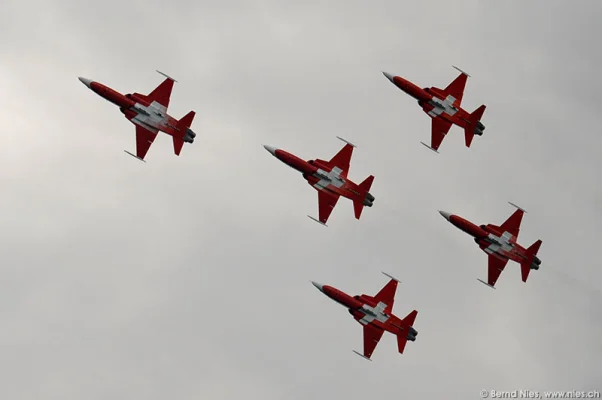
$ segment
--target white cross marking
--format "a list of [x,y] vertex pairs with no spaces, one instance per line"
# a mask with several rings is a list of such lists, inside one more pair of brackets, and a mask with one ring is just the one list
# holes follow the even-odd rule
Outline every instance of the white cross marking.
[[484,250],[490,254],[497,253],[501,250],[508,253],[515,247],[510,241],[514,235],[506,231],[499,237],[495,235],[491,234],[488,235],[488,239],[493,243]]
[[161,114],[162,114],[166,113],[167,109],[165,106],[155,101],[153,101],[150,106],[151,107],[155,109]]
[[429,102],[435,108],[427,113],[433,117],[438,116],[444,112],[452,117],[458,110],[452,104],[457,100],[453,96],[449,95],[445,99],[441,99],[434,96]]
[[358,311],[365,313],[364,317],[359,321],[361,324],[366,325],[376,319],[378,321],[382,323],[386,322],[389,318],[389,316],[383,312],[387,306],[384,302],[379,302],[376,307],[372,307],[366,304],[363,305]]
[[131,121],[147,129],[150,127],[156,129],[161,130],[166,121],[166,107],[155,101],[149,106],[145,106],[137,102],[132,109],[137,114]]
[[343,172],[339,167],[334,167],[329,173],[321,169],[317,169],[319,170],[313,175],[320,179],[314,186],[316,189],[320,190],[326,187],[330,184],[338,188],[342,187],[345,182],[345,180],[339,176]]

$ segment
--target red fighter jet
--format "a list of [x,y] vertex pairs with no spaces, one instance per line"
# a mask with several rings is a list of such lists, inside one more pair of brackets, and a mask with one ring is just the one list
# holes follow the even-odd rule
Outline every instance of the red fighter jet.
[[488,254],[488,283],[478,279],[478,280],[486,285],[495,289],[495,284],[510,259],[521,265],[522,282],[526,282],[531,269],[538,270],[542,261],[536,256],[543,241],[538,240],[527,249],[521,246],[516,242],[519,234],[521,221],[525,210],[512,203],[508,203],[518,209],[500,226],[490,224],[478,226],[461,217],[443,211],[439,211],[441,215],[458,228],[472,236],[481,249]]
[[384,72],[383,73],[394,85],[416,99],[425,112],[432,118],[432,129],[431,146],[421,142],[425,146],[438,153],[438,148],[454,123],[465,129],[465,138],[466,148],[470,146],[475,135],[482,135],[485,127],[480,121],[485,110],[486,106],[482,105],[471,114],[460,107],[468,75],[455,66],[454,67],[462,73],[444,89],[435,87],[427,88],[421,88],[404,78]]
[[325,226],[328,219],[340,196],[352,199],[354,207],[355,218],[359,220],[364,206],[372,207],[375,197],[371,195],[369,191],[374,179],[372,175],[365,179],[359,186],[347,178],[354,145],[344,139],[336,137],[345,142],[345,146],[329,161],[317,159],[305,161],[292,154],[280,149],[265,145],[264,148],[274,156],[297,171],[301,172],[308,183],[318,191],[319,220],[307,215],[313,220]]
[[373,297],[364,294],[351,296],[333,287],[311,281],[313,285],[330,298],[347,308],[350,314],[363,326],[364,342],[364,350],[363,354],[353,350],[357,354],[369,360],[372,354],[385,331],[389,332],[397,336],[398,348],[399,353],[403,353],[408,340],[415,341],[418,333],[413,327],[418,312],[414,310],[407,315],[403,320],[393,315],[392,311],[396,289],[399,281],[395,278],[383,272],[383,274],[392,279]]
[[80,77],[80,81],[93,91],[115,105],[119,106],[120,111],[136,126],[136,155],[124,150],[128,154],[142,161],[160,130],[172,136],[175,155],[179,155],[185,142],[193,143],[196,135],[190,128],[196,113],[192,110],[179,121],[167,114],[171,93],[175,80],[161,72],[156,71],[167,78],[159,86],[148,95],[134,93],[124,95],[100,83]]

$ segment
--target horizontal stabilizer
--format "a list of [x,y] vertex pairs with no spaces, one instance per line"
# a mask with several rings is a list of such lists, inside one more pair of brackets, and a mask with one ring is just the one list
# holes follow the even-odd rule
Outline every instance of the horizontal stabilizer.
[[194,119],[195,115],[195,111],[191,111],[183,117],[177,122],[176,127],[177,135],[173,135],[173,141],[174,153],[179,156],[181,152],[182,148],[184,144],[184,139]]
[[362,200],[368,194],[370,190],[374,180],[374,176],[370,175],[363,181],[359,184],[360,194]]
[[531,265],[532,265],[542,243],[542,240],[538,240],[530,246],[527,250],[527,258],[524,263],[521,264],[521,277],[523,282],[527,281],[529,274],[531,270]]
[[338,136],[336,136],[338,139],[350,145],[355,148],[356,146],[357,148],[357,146],[350,142]]
[[438,154],[439,154],[439,152],[430,146],[423,142],[419,142],[422,144],[426,147]]
[[[374,176],[370,174],[363,182],[358,185],[359,192],[359,196],[353,199],[353,202],[355,218],[359,220],[365,204],[364,201],[368,195],[374,180]],[[366,204],[371,207],[374,200],[373,196],[371,202]]]
[[391,279],[392,279],[398,282],[399,283],[401,283],[401,281],[400,281],[396,278],[389,274],[381,271],[383,274]]
[[[398,351],[401,354],[403,354],[409,338],[406,334],[408,328],[413,328],[413,324],[414,324],[418,313],[417,310],[414,310],[408,314],[402,321],[402,323],[406,328],[402,330],[402,332],[397,333]],[[415,336],[417,333],[414,329],[414,338],[411,340],[415,340]]]
[[147,162],[143,159],[126,150],[124,150],[124,152],[141,161],[146,163]]
[[307,215],[309,218],[322,225],[326,227],[328,226],[324,223],[313,217],[309,215]]
[[468,147],[469,148],[471,144],[474,137],[474,132],[469,129],[466,129],[465,132],[465,141],[466,147]]
[[418,311],[416,310],[412,310],[402,321],[403,323],[408,326],[411,327],[413,326],[417,317]]
[[511,202],[508,202],[509,204],[518,209],[524,212],[525,214],[527,211],[515,204]]
[[497,289],[495,287],[478,278],[477,279],[478,281],[493,289]]
[[174,154],[179,156],[183,147],[184,143],[185,142],[181,139],[175,136],[172,137],[173,140]]
[[195,116],[195,111],[191,111],[183,117],[177,122],[176,126],[177,130],[181,132],[183,137],[186,133],[186,129],[190,127],[191,126]]
[[536,256],[542,243],[542,241],[540,240],[538,240],[530,246],[527,250],[527,254],[532,257]]
[[354,350],[353,351],[353,352],[365,359],[369,361],[373,361],[371,359],[358,352]]
[[526,283],[527,280],[531,269],[531,265],[528,263],[524,263],[522,264],[521,265],[521,278],[524,283]]
[[471,123],[475,124],[480,121],[483,116],[484,112],[486,109],[486,105],[482,105],[479,107],[474,111],[470,114],[469,119]]
[[177,82],[176,80],[164,73],[158,70],[155,71],[167,78],[175,82]]
[[470,114],[468,119],[466,120],[467,124],[464,129],[465,131],[465,144],[467,148],[470,148],[473,139],[475,135],[482,135],[485,127],[480,121],[486,108],[486,105],[482,105]]

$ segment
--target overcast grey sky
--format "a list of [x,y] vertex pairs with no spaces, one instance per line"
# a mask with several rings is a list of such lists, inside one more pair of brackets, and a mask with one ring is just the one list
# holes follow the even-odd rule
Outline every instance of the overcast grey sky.
[[[227,1],[3,1],[0,6],[0,210],[0,355],[0,397],[13,400],[140,399],[318,399],[415,398],[478,399],[480,389],[602,390],[601,264],[598,254],[602,216],[600,109],[601,5],[598,1],[371,1],[247,2]],[[102,82],[122,92],[148,93],[162,81],[155,68],[177,78],[169,111],[176,119],[195,109],[197,140],[175,157],[169,136],[159,135],[142,164],[121,151],[135,149],[134,127],[114,107],[80,84],[78,75]],[[317,195],[298,174],[264,151],[262,143],[280,147],[306,158],[330,158],[343,146],[336,134],[357,144],[349,176],[359,182],[373,173],[375,205],[355,221],[350,201],[340,200],[325,229],[304,216],[317,214]],[[418,338],[399,356],[394,337],[386,333],[369,363],[351,352],[362,349],[362,329],[347,312],[313,288],[310,279],[330,284],[352,294],[375,294],[387,281],[380,270],[401,278],[393,311],[402,317],[416,307]],[[470,73],[463,104],[470,112],[484,102],[486,132],[466,150],[461,128],[453,127],[436,156],[418,142],[429,140],[430,121],[411,98],[395,88],[380,70],[402,75],[420,85],[444,87],[457,76],[453,63]],[[436,213],[441,208],[480,223],[502,223],[512,212],[509,200],[527,209],[519,241],[526,246],[541,238],[542,267],[522,284],[518,264],[510,263],[493,291],[475,280],[486,277],[486,257],[471,240]]]

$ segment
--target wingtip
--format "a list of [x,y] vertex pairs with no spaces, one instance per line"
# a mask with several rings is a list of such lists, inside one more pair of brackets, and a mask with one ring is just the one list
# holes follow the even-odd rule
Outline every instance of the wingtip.
[[338,139],[355,148],[357,147],[356,145],[339,136],[336,136],[337,139],[338,137]]
[[454,65],[451,66],[460,72],[468,77],[470,77],[470,75],[458,67]]
[[307,215],[307,217],[318,223],[323,226],[328,227],[328,225],[326,223],[322,222],[315,218],[309,215]]
[[509,204],[525,213],[527,213],[527,211],[521,207],[512,202],[508,201]]
[[393,280],[394,280],[399,283],[401,283],[401,281],[390,274],[387,273],[383,271],[381,271],[381,273]]
[[165,77],[173,81],[173,82],[177,82],[177,80],[158,70],[156,70],[156,72]]
[[477,279],[478,281],[491,288],[495,290],[496,289],[495,286],[493,286],[486,282],[478,278]]
[[366,360],[371,361],[372,361],[371,358],[369,358],[359,352],[355,350],[353,350],[353,352]]
[[419,142],[423,145],[434,152],[438,154],[439,154],[438,150],[435,149],[423,142]]
[[124,150],[124,152],[133,157],[145,163],[146,163],[146,159],[145,161],[143,158],[141,158],[126,150]]

